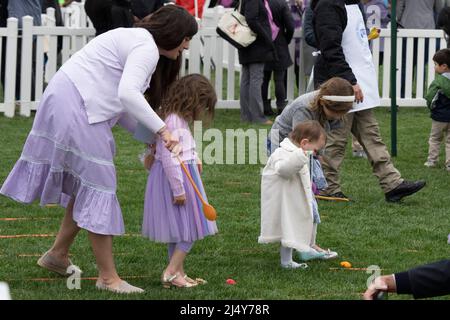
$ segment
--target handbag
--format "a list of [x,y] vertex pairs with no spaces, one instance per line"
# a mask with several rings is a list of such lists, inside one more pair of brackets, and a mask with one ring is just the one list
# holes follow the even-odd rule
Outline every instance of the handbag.
[[249,27],[244,16],[240,12],[241,6],[241,2],[239,2],[239,8],[229,12],[226,12],[220,19],[217,26],[216,31],[219,35],[221,37],[238,49],[242,49],[248,46],[256,40],[256,35]]

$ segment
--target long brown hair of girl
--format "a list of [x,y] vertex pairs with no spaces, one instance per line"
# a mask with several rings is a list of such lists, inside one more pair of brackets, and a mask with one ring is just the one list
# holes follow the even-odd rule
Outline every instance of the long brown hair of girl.
[[342,78],[338,77],[333,77],[328,80],[321,85],[319,91],[317,95],[311,104],[309,108],[319,114],[319,121],[322,126],[328,120],[324,111],[324,107],[336,113],[342,114],[343,117],[347,112],[351,110],[353,106],[353,102],[338,102],[322,99],[322,97],[327,95],[344,96],[350,96],[354,95],[354,91],[352,86],[350,82]]
[[215,107],[217,100],[215,89],[207,78],[199,74],[191,74],[183,77],[176,81],[170,86],[168,91],[162,102],[159,113],[164,120],[169,114],[177,114],[189,123],[198,120],[211,120],[214,116]]
[[[134,25],[136,27],[143,28],[151,33],[158,47],[167,50],[171,50],[179,46],[185,38],[191,39],[198,31],[198,25],[194,17],[183,7],[176,5],[166,5],[157,10],[153,14]],[[169,85],[177,79],[181,66],[181,54],[176,60],[172,60],[163,56],[160,57],[155,71],[152,76],[150,87],[146,92],[146,97],[153,109],[158,109]]]

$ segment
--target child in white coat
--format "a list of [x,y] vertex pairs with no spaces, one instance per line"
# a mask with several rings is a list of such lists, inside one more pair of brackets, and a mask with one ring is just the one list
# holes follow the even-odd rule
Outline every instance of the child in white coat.
[[308,265],[294,262],[292,258],[293,249],[305,254],[312,256],[319,253],[311,247],[311,240],[313,236],[313,196],[310,172],[308,165],[309,161],[309,155],[316,152],[324,147],[326,142],[326,133],[318,121],[306,121],[297,125],[287,138],[282,141],[279,148],[270,156],[262,174],[261,191],[261,233],[258,240],[259,243],[266,243],[281,242],[280,254],[281,258],[281,266],[285,268],[304,268]]

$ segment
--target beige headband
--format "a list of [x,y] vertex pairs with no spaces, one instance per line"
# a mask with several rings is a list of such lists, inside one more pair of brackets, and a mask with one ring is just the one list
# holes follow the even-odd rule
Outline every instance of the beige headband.
[[322,99],[335,102],[354,102],[355,98],[355,96],[354,95],[350,96],[343,96],[329,95],[325,95],[320,98]]

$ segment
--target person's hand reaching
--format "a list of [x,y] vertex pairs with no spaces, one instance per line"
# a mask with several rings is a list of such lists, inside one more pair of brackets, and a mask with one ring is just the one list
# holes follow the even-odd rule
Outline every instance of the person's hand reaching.
[[186,200],[186,197],[184,193],[183,195],[179,196],[175,196],[173,202],[176,205],[180,205],[180,206],[185,204]]
[[166,127],[162,128],[158,133],[165,144],[165,147],[170,151],[176,156],[178,156],[179,155],[181,151],[181,147],[178,140],[172,135]]
[[355,101],[358,103],[363,102],[364,98],[363,92],[361,88],[358,84],[357,84],[353,85],[353,86],[355,97]]
[[382,276],[375,278],[375,280],[370,284],[368,288],[363,295],[363,299],[366,300],[375,300],[377,296],[380,292],[394,292],[396,291],[396,287],[394,277],[393,275],[389,275],[387,276]]

